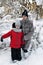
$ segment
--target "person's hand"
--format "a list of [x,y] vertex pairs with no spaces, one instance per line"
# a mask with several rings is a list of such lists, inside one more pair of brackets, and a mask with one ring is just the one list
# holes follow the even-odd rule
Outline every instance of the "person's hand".
[[25,47],[25,43],[23,46],[22,44],[22,51],[23,49],[24,53],[27,53],[29,51],[23,47]]
[[3,38],[1,36],[1,42],[3,42]]
[[27,49],[23,49],[24,53],[27,53],[29,51]]

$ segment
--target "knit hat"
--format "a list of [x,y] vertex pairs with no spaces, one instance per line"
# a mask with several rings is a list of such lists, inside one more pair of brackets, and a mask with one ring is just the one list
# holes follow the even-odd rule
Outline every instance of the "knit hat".
[[28,13],[27,10],[23,10],[25,11],[22,13],[22,17],[24,15],[28,17]]
[[15,25],[16,27],[16,25],[21,26],[20,20],[18,19],[16,19]]

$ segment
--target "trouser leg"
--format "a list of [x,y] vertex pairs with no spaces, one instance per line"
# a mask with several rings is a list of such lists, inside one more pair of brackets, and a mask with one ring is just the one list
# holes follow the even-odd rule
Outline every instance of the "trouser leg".
[[25,53],[27,52],[29,51],[27,51],[30,45],[31,40],[30,42],[30,40],[26,40],[24,45],[23,45],[22,49]]
[[12,61],[17,60],[21,61],[19,60],[23,59],[21,57],[21,49],[17,49],[11,48],[11,57]]
[[32,41],[28,40],[24,42],[26,43],[25,44],[24,48],[27,49],[29,48],[30,44],[30,42]]
[[21,54],[21,49],[17,49],[17,60],[20,61],[22,59]]
[[16,60],[17,54],[16,53],[16,49],[15,48],[11,48],[11,57],[12,61]]

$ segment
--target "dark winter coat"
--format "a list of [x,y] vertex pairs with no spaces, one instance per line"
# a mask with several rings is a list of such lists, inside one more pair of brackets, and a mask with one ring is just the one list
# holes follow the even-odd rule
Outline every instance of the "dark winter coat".
[[25,41],[24,49],[28,49],[31,41],[31,37],[33,36],[34,31],[33,22],[31,21],[27,18],[26,20],[21,20],[22,29],[24,34],[24,38],[23,38]]
[[26,20],[21,20],[21,23],[24,35],[24,40],[30,40],[32,36],[34,31],[33,22],[31,21],[27,18]]
[[11,42],[10,43],[10,47],[13,48],[22,48],[20,47],[24,44],[23,39],[23,32],[22,31],[18,32],[16,32],[13,30],[12,30],[7,33],[3,35],[2,36],[3,39],[9,37],[10,35]]

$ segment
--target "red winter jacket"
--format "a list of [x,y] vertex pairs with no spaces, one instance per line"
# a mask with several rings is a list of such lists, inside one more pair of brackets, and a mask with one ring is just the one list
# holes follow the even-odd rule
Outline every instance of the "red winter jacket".
[[3,39],[9,37],[9,35],[11,39],[10,46],[12,48],[22,48],[20,47],[24,44],[23,37],[23,32],[16,32],[12,30],[2,36]]

